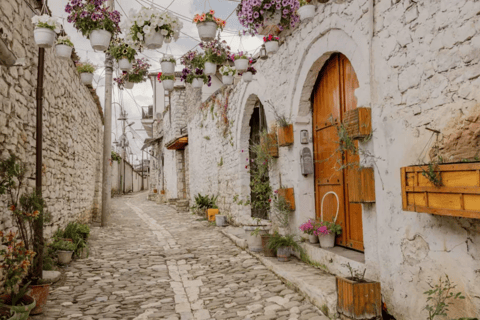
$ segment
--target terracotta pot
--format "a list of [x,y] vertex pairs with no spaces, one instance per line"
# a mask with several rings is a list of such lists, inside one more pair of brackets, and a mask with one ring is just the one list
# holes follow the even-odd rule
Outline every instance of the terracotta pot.
[[288,262],[290,258],[291,254],[291,252],[290,247],[279,247],[277,250],[277,260],[281,262]]
[[275,257],[275,252],[272,250],[268,248],[268,242],[271,236],[270,234],[262,234],[261,237],[262,244],[263,250],[265,257]]
[[92,48],[95,50],[100,51],[104,51],[108,49],[112,35],[113,34],[108,31],[104,30],[93,30],[89,37],[91,44]]
[[2,295],[0,299],[4,301],[6,307],[13,311],[15,313],[13,317],[9,319],[20,320],[27,320],[31,311],[35,308],[36,304],[36,302],[34,298],[28,295],[24,295],[20,301],[21,305],[13,306],[9,305],[9,302],[11,305],[11,296],[9,295]]
[[48,296],[49,294],[50,284],[46,284],[44,285],[32,285],[30,286],[29,295],[33,297],[36,301],[36,305],[34,309],[30,312],[31,315],[35,315],[43,313],[43,308],[47,301]]

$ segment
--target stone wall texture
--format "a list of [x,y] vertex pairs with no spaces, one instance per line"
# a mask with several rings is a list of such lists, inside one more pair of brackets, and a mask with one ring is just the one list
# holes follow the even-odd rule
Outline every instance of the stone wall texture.
[[[103,133],[103,117],[101,108],[87,87],[82,84],[72,60],[62,60],[56,57],[53,49],[46,49],[45,54],[43,152],[44,175],[43,180],[43,195],[46,200],[48,210],[52,215],[52,222],[45,227],[46,238],[59,227],[64,227],[68,222],[76,220],[90,221],[98,215],[101,207],[101,189],[102,169],[101,164]],[[34,14],[31,7],[35,8],[37,2],[29,0],[1,0],[0,5],[0,26],[16,56],[25,59],[25,67],[0,67],[0,155],[3,159],[14,154],[28,165],[30,178],[26,190],[32,193],[35,185],[36,99],[38,48],[34,43],[33,26],[29,21]],[[6,210],[6,197],[1,197],[0,202],[0,230],[6,230],[12,227],[11,217]]]
[[[297,208],[291,220],[290,231],[298,233],[299,224],[315,216],[314,175],[301,176],[299,152],[305,145],[313,150],[313,144],[300,145],[300,130],[307,130],[312,138],[312,116],[311,95],[320,70],[332,53],[339,52],[347,57],[355,70],[360,86],[356,91],[357,107],[372,107],[373,138],[359,146],[375,155],[376,204],[363,206],[363,229],[367,277],[381,282],[383,299],[390,313],[400,320],[425,318],[426,290],[441,276],[448,274],[467,298],[451,306],[450,317],[472,316],[480,314],[480,253],[480,220],[446,217],[402,211],[400,167],[428,162],[436,135],[425,128],[439,130],[437,149],[447,162],[478,157],[480,80],[480,2],[463,0],[394,1],[390,0],[354,0],[318,4],[315,18],[284,34],[280,50],[266,60],[258,60],[255,66],[258,72],[251,84],[240,81],[230,88],[218,90],[202,105],[199,90],[188,87],[186,99],[189,141],[188,150],[188,172],[191,204],[196,193],[219,195],[218,202],[221,211],[229,215],[236,224],[251,224],[250,207],[234,204],[234,195],[246,200],[250,194],[249,175],[245,168],[248,156],[249,123],[255,103],[260,101],[265,109],[268,127],[275,123],[272,107],[292,120],[294,127],[294,146],[280,148],[280,157],[270,166],[270,182],[275,190],[282,184],[294,188]],[[170,158],[171,167],[165,162],[165,172],[175,172],[172,152],[165,150],[165,158]]]

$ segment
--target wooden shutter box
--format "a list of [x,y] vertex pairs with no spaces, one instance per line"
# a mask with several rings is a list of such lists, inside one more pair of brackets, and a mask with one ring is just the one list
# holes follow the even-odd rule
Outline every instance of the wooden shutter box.
[[382,319],[381,288],[380,282],[372,282],[368,281],[364,282],[358,282],[348,279],[340,277],[336,277],[337,299],[337,312],[341,315],[342,319],[369,320],[374,319]]
[[271,157],[278,158],[279,156],[278,144],[277,139],[277,135],[274,133],[268,133],[267,136],[268,141],[265,141],[265,139],[262,135],[261,140],[261,144],[267,143],[268,145],[268,151]]
[[376,200],[375,193],[374,168],[351,168],[349,176],[349,184],[348,188],[349,194],[349,202],[354,203],[374,203]]
[[403,210],[440,215],[480,219],[480,163],[457,163],[439,165],[434,169],[441,176],[442,186],[437,187],[427,178],[422,174],[424,170],[428,172],[429,170],[428,166],[413,166],[401,168],[402,200]]
[[290,126],[283,127],[279,127],[278,130],[278,145],[281,146],[288,146],[293,144],[294,142],[293,125],[288,125]]
[[279,189],[278,192],[278,196],[285,198],[287,202],[288,203],[290,204],[290,208],[293,212],[295,210],[295,206],[294,189],[292,188],[286,188],[282,189]]
[[371,122],[371,109],[369,108],[361,107],[345,112],[343,122],[343,124],[347,132],[348,136],[354,139],[362,139],[368,137],[371,133],[372,129]]

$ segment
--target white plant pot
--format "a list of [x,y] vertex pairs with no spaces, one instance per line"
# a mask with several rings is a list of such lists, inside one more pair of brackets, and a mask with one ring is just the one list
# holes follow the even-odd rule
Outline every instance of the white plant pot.
[[206,75],[215,75],[217,70],[217,65],[214,63],[209,62],[205,62],[205,67],[204,71]]
[[282,14],[281,10],[276,10],[274,14],[270,16],[271,15],[266,15],[264,19],[264,25],[267,26],[276,25],[280,24],[281,20]]
[[315,235],[311,234],[313,235],[309,235],[309,242],[313,244],[318,243],[319,241],[319,237]]
[[279,247],[277,250],[277,260],[281,262],[288,262],[290,258],[291,254],[291,248],[289,247]]
[[56,34],[53,30],[46,28],[36,28],[34,31],[34,38],[36,43],[38,47],[43,48],[50,48],[53,46],[55,39]]
[[162,82],[164,89],[164,90],[168,91],[172,91],[174,87],[174,80],[163,80]]
[[112,35],[109,31],[103,30],[93,30],[89,37],[91,45],[94,50],[100,51],[104,51],[108,49],[111,39]]
[[84,85],[92,85],[93,79],[93,73],[81,73],[80,76],[81,76],[81,80]]
[[203,79],[195,78],[194,78],[192,82],[192,87],[197,88],[202,88],[203,86]]
[[252,81],[253,79],[253,73],[251,72],[247,72],[243,73],[242,77],[245,82],[247,82],[247,83]]
[[130,71],[132,68],[132,64],[128,59],[124,58],[123,58],[118,61],[118,65],[120,69],[120,70],[125,71]]
[[124,88],[127,89],[133,89],[134,85],[134,83],[132,82],[126,81],[124,85]]
[[170,75],[175,73],[175,64],[171,62],[167,61],[163,61],[165,62],[161,62],[161,67],[162,73],[166,75]]
[[225,227],[227,224],[227,216],[223,215],[215,215],[215,219],[217,227]]
[[234,80],[234,77],[232,76],[227,76],[223,75],[222,78],[222,80],[223,84],[228,85],[229,85],[233,84]]
[[73,47],[71,47],[67,45],[62,44],[58,44],[55,46],[56,54],[59,58],[68,59],[70,58],[73,50]]
[[278,51],[279,47],[278,41],[270,41],[265,43],[265,47],[268,54],[272,54]]
[[211,21],[207,22],[201,22],[197,24],[197,27],[200,39],[203,41],[210,41],[214,40],[216,35],[217,29],[217,24],[214,22]]
[[239,59],[234,61],[235,67],[237,70],[237,72],[242,72],[248,69],[249,61],[249,59]]
[[172,37],[166,38],[168,37],[164,37],[164,42],[167,43],[171,43],[172,41]]
[[252,235],[252,231],[253,233],[257,227],[255,226],[244,226],[244,229],[247,242],[249,250],[255,252],[259,252],[263,251],[263,248],[261,239],[261,235],[267,232],[263,230],[259,231],[257,235]]
[[162,47],[164,39],[164,37],[159,30],[156,32],[149,34],[151,35],[145,36],[145,46],[149,49],[158,49]]
[[314,17],[315,15],[315,6],[313,5],[304,5],[297,10],[297,14],[299,15],[301,21],[308,20]]
[[72,258],[73,251],[57,251],[58,261],[61,264],[66,265],[64,264],[68,264],[71,262]]
[[325,248],[333,248],[335,244],[335,233],[331,232],[330,234],[326,235],[320,235],[318,236],[320,244],[320,247]]

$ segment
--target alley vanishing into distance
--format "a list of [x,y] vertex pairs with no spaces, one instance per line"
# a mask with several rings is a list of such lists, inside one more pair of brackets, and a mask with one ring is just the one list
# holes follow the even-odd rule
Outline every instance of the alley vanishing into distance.
[[33,319],[221,319],[292,319],[329,320],[301,295],[290,288],[256,259],[236,246],[216,228],[201,218],[186,212],[179,212],[168,206],[146,201],[147,193],[143,192],[136,194],[112,199],[113,210],[108,228],[92,228],[89,259],[74,260],[65,270],[64,278],[53,286],[43,315]]

